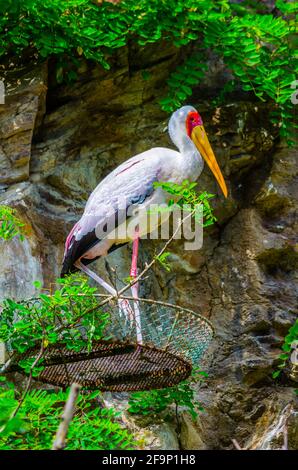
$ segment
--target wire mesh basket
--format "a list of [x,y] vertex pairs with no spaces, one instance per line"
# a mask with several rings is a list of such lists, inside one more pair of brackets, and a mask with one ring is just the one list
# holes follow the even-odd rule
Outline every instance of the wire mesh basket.
[[[138,303],[141,314],[140,325],[131,319],[127,319],[119,310],[117,302],[111,300],[100,307],[99,315],[103,312],[108,313],[109,317],[105,330],[104,339],[92,342],[91,348],[87,344],[78,351],[70,350],[63,344],[57,343],[47,346],[43,353],[43,369],[37,378],[40,381],[59,386],[66,387],[75,382],[88,389],[98,389],[104,391],[137,391],[161,388],[173,386],[185,379],[190,375],[192,368],[202,357],[213,337],[213,327],[207,319],[191,310],[167,303],[145,299],[139,299]],[[39,346],[28,350],[24,353],[13,358],[8,371],[22,371],[18,364],[21,359],[33,358],[38,356]],[[137,344],[137,332],[138,328],[142,335],[142,344]],[[133,307],[133,298],[125,297],[126,301]],[[39,301],[32,299],[27,301],[27,305]],[[99,295],[99,301],[108,296]]]

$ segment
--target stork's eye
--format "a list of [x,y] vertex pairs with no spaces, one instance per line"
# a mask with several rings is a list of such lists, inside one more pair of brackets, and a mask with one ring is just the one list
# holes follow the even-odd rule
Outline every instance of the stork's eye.
[[190,112],[187,116],[186,123],[186,128],[188,136],[191,137],[191,134],[193,129],[198,123],[198,113],[194,112]]

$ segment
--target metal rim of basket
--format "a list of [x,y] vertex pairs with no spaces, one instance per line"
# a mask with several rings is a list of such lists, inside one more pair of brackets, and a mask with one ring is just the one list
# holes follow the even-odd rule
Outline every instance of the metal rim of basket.
[[[148,299],[140,297],[136,299],[134,297],[121,295],[117,296],[105,294],[98,293],[96,294],[78,294],[78,296],[87,297],[95,297],[102,298],[106,300],[108,299],[112,301],[120,299],[135,300],[146,303],[159,305],[177,310],[185,311],[192,315],[198,317],[202,322],[206,322],[212,331],[212,335],[215,335],[215,330],[211,321],[202,315],[193,310],[179,305],[153,299]],[[23,303],[40,300],[39,297],[31,297],[18,302]],[[52,294],[47,294],[49,298]],[[72,296],[66,295],[64,297],[70,297]],[[92,308],[95,310],[97,307]],[[97,306],[100,307],[100,304]]]
[[[145,303],[170,309],[176,311],[179,317],[181,313],[185,312],[189,315],[199,320],[203,324],[208,325],[207,329],[209,329],[210,341],[214,335],[214,328],[211,322],[206,318],[200,314],[188,308],[166,302],[161,301],[153,299],[147,299],[139,297],[138,300]],[[148,342],[143,345],[147,351],[154,350],[157,352],[164,353],[175,357],[180,364],[184,363],[185,371],[188,367],[191,372],[191,362],[187,358],[187,350],[183,351],[178,350],[174,352],[167,349],[168,345],[165,347],[160,347],[153,343]],[[114,302],[118,300],[119,298],[133,301],[137,300],[132,297],[128,296],[117,296],[119,297],[99,293],[90,295],[88,294],[79,294],[80,296],[91,297],[95,297],[104,301],[104,307],[110,302]],[[133,344],[130,339],[128,342],[117,340],[120,349],[126,345],[127,347],[129,342],[131,347],[137,348],[139,344],[135,343]],[[37,297],[33,297],[22,301],[19,303],[24,303],[35,302],[41,300]],[[105,386],[104,390],[111,390],[118,391],[116,384],[115,383],[115,386]],[[132,390],[144,390],[150,388],[132,388],[126,387],[125,391]],[[97,306],[92,307],[92,310],[95,311],[101,307],[101,302],[99,302]],[[140,383],[143,381],[142,376],[145,373],[141,372],[139,376]],[[84,362],[90,359],[86,358],[87,359],[82,358],[78,362]],[[150,378],[154,379],[154,370],[151,375],[148,379],[150,382]],[[42,379],[40,380],[47,383],[51,383],[51,381]],[[61,365],[67,363],[68,363],[67,358],[66,361],[61,361]],[[183,372],[183,377],[180,381],[185,379],[185,376]],[[151,385],[150,389],[155,388],[159,388],[161,387],[152,387]],[[103,356],[97,355],[98,359]],[[93,357],[96,358],[96,352]],[[126,354],[121,352],[118,354]],[[80,317],[83,318],[84,314]],[[132,353],[133,357],[134,355],[133,351]],[[75,359],[73,362],[77,362]],[[50,293],[48,296],[51,297]],[[105,302],[108,300],[109,302]],[[90,360],[92,361],[92,357]],[[69,361],[70,363],[73,361]],[[132,380],[132,384],[134,383]],[[52,382],[54,385],[56,384]]]

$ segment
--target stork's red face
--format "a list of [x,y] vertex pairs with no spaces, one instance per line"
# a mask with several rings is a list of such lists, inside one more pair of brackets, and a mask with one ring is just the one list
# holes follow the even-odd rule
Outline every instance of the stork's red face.
[[197,126],[202,126],[203,124],[202,118],[201,117],[198,112],[194,111],[192,111],[188,113],[186,121],[186,127],[188,136],[191,138],[191,136],[193,129]]
[[187,134],[192,140],[198,149],[200,153],[210,168],[223,192],[224,196],[227,197],[228,191],[222,174],[208,139],[206,132],[204,128],[202,119],[198,112],[194,111],[190,111],[187,116],[186,121],[186,128]]

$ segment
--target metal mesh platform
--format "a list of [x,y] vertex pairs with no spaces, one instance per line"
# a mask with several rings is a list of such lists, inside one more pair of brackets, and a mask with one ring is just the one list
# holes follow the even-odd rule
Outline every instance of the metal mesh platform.
[[[109,319],[105,333],[109,340],[94,341],[91,348],[84,347],[78,352],[66,348],[64,344],[49,345],[45,350],[42,364],[44,368],[37,379],[44,382],[64,387],[76,382],[89,389],[99,389],[103,391],[131,391],[161,388],[172,386],[187,378],[206,350],[213,336],[213,328],[208,320],[191,310],[152,300],[140,299],[139,304],[141,315],[141,327],[143,342],[141,346],[136,343],[136,325],[120,315],[117,303],[111,302],[105,305],[101,310],[109,313]],[[10,367],[10,371],[20,370],[18,360],[37,356],[39,349],[38,345],[15,359]],[[27,302],[36,302],[36,300],[31,300]],[[104,296],[99,296],[101,301]]]

